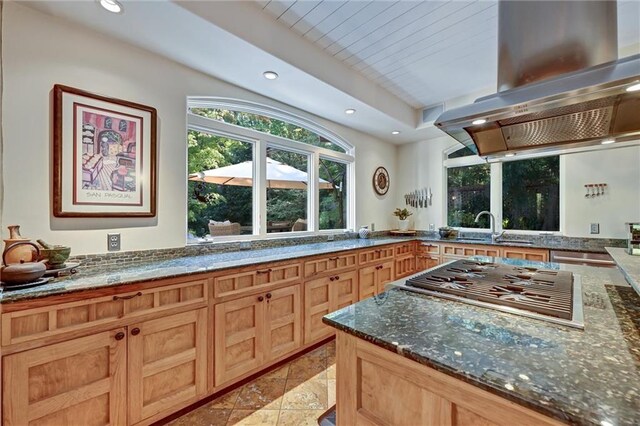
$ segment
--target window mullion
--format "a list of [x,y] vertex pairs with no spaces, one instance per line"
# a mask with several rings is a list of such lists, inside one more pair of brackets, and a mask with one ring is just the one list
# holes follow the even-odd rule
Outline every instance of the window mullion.
[[503,199],[502,188],[502,162],[490,164],[491,171],[490,186],[490,211],[494,214],[496,222],[495,228],[497,232],[501,232],[503,227],[502,222]]
[[255,146],[254,153],[254,194],[257,194],[254,197],[254,227],[258,230],[257,235],[264,237],[266,234],[267,229],[266,208],[266,190],[267,186],[266,177],[266,144],[263,140],[258,140]]
[[314,153],[309,158],[310,164],[308,170],[309,170],[308,181],[308,189],[310,192],[308,198],[308,230],[315,232],[319,231],[319,184],[318,186],[319,178],[319,163],[320,157],[318,153]]

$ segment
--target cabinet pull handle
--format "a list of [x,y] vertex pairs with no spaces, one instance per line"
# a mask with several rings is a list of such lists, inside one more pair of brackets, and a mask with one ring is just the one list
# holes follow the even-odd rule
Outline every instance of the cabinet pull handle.
[[117,333],[116,333],[114,337],[115,337],[115,339],[119,341],[120,340],[121,340],[125,337],[125,333],[123,332],[119,332]]
[[271,293],[267,293],[266,296],[267,299],[271,299],[272,298],[272,294]]
[[113,296],[113,300],[115,301],[120,300],[129,300],[134,298],[138,296],[142,296],[142,292],[137,292],[137,293],[132,295],[126,296]]
[[328,278],[331,280],[329,281],[333,281],[336,279],[333,277]]
[[339,280],[341,278],[339,276],[335,276],[335,280]]
[[140,329],[136,327],[131,330],[131,334],[135,336],[139,334],[140,333]]
[[263,274],[271,272],[273,270],[270,268],[268,269],[262,270],[258,270],[257,273],[259,274]]
[[329,258],[330,261],[334,261],[339,259],[339,256],[337,256]]
[[264,297],[263,296],[259,296],[258,299],[259,303],[260,302],[264,301]]

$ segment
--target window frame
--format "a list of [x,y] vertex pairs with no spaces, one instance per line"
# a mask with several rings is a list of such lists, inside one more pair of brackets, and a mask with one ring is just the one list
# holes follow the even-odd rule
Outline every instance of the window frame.
[[[309,120],[274,108],[245,101],[239,101],[220,98],[209,100],[202,98],[195,98],[193,102],[189,101],[188,108],[219,108],[261,115],[294,124],[316,133],[344,149],[345,153],[295,141],[275,135],[197,115],[187,111],[187,132],[193,130],[230,138],[253,144],[253,173],[255,177],[253,181],[253,234],[247,235],[222,236],[207,239],[206,243],[264,239],[274,239],[333,234],[354,230],[355,223],[355,148],[336,134]],[[267,147],[309,155],[308,187],[308,218],[307,231],[267,233],[266,172]],[[346,228],[319,230],[319,163],[321,157],[329,160],[345,164],[347,168],[346,178],[347,188],[346,200],[347,206]],[[201,242],[191,243],[187,240],[187,244],[201,244]]]
[[[448,183],[447,172],[449,168],[469,166],[489,163],[490,167],[490,212],[494,214],[496,222],[495,227],[496,232],[505,232],[518,235],[564,235],[564,190],[563,183],[565,175],[565,168],[564,155],[558,155],[559,159],[559,231],[540,231],[516,229],[503,229],[502,223],[503,215],[503,182],[502,163],[507,162],[519,161],[549,156],[543,153],[531,154],[521,154],[516,157],[486,160],[476,155],[449,159],[448,155],[454,152],[465,148],[458,143],[443,150],[442,154],[443,174],[443,217],[448,227]],[[491,233],[490,228],[452,227],[462,232],[470,232]]]

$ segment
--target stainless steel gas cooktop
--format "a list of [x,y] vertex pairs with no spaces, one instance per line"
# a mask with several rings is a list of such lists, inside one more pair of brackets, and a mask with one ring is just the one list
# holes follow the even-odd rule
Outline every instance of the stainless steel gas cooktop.
[[577,328],[584,328],[580,277],[570,272],[540,268],[516,266],[507,264],[485,262],[469,259],[461,259],[412,278],[397,287],[407,290],[480,306]]

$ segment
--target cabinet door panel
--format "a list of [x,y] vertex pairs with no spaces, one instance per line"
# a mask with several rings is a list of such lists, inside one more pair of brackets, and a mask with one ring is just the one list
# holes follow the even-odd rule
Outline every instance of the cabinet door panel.
[[358,294],[357,273],[355,271],[347,273],[336,274],[334,282],[330,282],[331,304],[331,312],[354,303],[358,300]]
[[200,309],[129,326],[129,345],[128,349],[129,369],[129,415],[131,424],[138,422],[173,406],[177,406],[206,393],[207,365],[207,309]]
[[214,321],[215,335],[215,384],[218,386],[259,367],[263,360],[262,352],[264,335],[261,331],[262,323],[264,316],[264,303],[258,300],[258,296],[248,296],[243,298],[215,305],[215,317]]
[[377,265],[367,267],[359,269],[359,278],[358,282],[359,288],[359,301],[375,295],[377,292],[377,271],[378,265]]
[[385,285],[390,282],[394,281],[394,262],[390,261],[384,263],[379,266],[381,266],[377,273],[377,292],[379,293],[385,291]]
[[304,327],[305,343],[310,343],[333,334],[333,329],[322,322],[322,317],[331,312],[330,281],[329,277],[308,281],[304,285],[304,303],[305,307],[304,314],[305,318]]
[[125,333],[123,328],[7,356],[3,360],[4,375],[3,382],[3,417],[4,425],[49,425],[72,424],[95,425],[115,425],[126,424],[126,339],[116,340],[116,333]]
[[265,347],[264,353],[269,360],[274,359],[291,352],[300,347],[302,343],[302,310],[300,285],[295,285],[270,292],[271,297],[266,300],[266,319],[265,324],[267,328],[266,332]]

